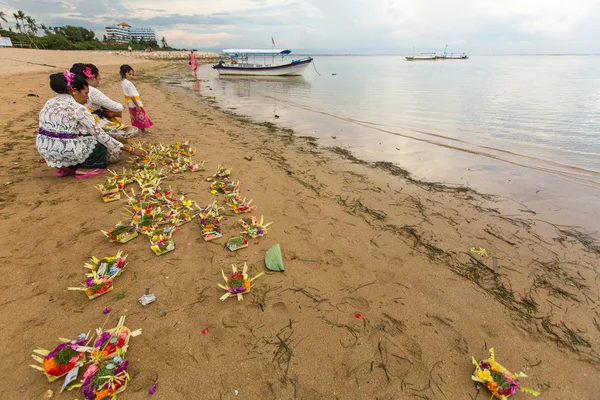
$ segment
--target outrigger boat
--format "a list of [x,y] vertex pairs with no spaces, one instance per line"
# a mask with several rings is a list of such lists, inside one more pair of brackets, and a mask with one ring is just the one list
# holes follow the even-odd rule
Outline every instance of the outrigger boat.
[[291,53],[291,50],[283,49],[226,49],[222,51],[230,57],[230,63],[225,63],[222,59],[212,68],[217,70],[220,75],[248,75],[271,76],[285,76],[302,75],[305,69],[313,60],[310,56],[301,59],[288,61],[284,58]]

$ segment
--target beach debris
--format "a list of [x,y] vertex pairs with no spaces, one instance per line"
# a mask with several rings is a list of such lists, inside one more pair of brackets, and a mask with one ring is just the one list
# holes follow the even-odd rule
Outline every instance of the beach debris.
[[27,97],[40,97],[39,94],[29,93],[28,92]]
[[540,392],[533,389],[525,388],[520,386],[519,379],[528,377],[522,372],[513,374],[496,361],[494,348],[490,348],[490,358],[477,362],[473,356],[471,361],[475,366],[475,370],[472,376],[472,380],[483,384],[489,390],[493,397],[504,400],[518,392],[523,392],[528,393],[534,396],[538,396]]
[[244,160],[245,159],[248,161],[252,161],[253,159],[253,157],[251,156],[244,156]]
[[247,273],[248,267],[245,262],[240,273],[237,266],[233,263],[232,267],[232,272],[229,277],[225,275],[224,271],[221,272],[226,285],[218,284],[218,286],[227,291],[227,293],[220,297],[220,301],[224,301],[231,297],[237,297],[238,301],[243,300],[243,294],[248,293],[253,286],[252,282],[264,273],[262,271],[253,277],[251,279]]
[[470,252],[477,254],[485,258],[489,257],[488,256],[488,253],[485,248],[474,247],[469,249]]
[[66,375],[77,366],[83,366],[86,360],[84,347],[88,344],[89,331],[87,334],[83,333],[79,334],[76,340],[63,339],[59,339],[62,343],[57,346],[54,350],[50,351],[38,346],[33,352],[32,358],[41,364],[30,366],[40,371],[45,375],[49,382],[53,382]]
[[61,387],[60,393],[63,393],[66,388],[74,381],[77,380],[78,375],[80,366],[76,365],[71,371],[69,371],[65,377],[63,384]]
[[242,237],[231,237],[227,242],[225,246],[231,251],[236,251],[246,247],[248,247],[248,241],[246,238]]
[[155,301],[156,301],[156,296],[152,293],[150,293],[150,288],[146,288],[146,293],[137,300],[145,307]]
[[265,265],[268,270],[282,272],[284,271],[283,257],[282,259],[281,249],[279,244],[274,244],[265,254]]
[[244,229],[244,233],[248,235],[253,238],[261,237],[267,234],[269,227],[274,223],[264,223],[264,219],[262,215],[260,220],[254,216],[244,217],[240,218],[238,222]]

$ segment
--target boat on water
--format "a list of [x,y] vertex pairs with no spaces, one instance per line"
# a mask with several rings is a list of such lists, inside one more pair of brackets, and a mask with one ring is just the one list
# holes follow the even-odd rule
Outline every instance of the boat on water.
[[411,56],[407,56],[405,57],[407,61],[435,61],[439,58],[438,57],[435,53],[421,53],[420,55],[414,56],[416,55]]
[[221,75],[285,76],[290,76],[301,75],[313,59],[310,57],[306,57],[299,59],[285,59],[291,52],[291,50],[285,49],[226,49],[222,52],[229,56],[230,62],[223,62],[222,58],[212,67]]
[[438,56],[436,53],[422,53],[418,56],[412,55],[414,56],[407,56],[405,57],[407,61],[425,61],[448,60],[465,60],[469,57],[464,53],[458,53],[456,54],[452,53],[448,54],[447,51],[447,44],[443,54]]

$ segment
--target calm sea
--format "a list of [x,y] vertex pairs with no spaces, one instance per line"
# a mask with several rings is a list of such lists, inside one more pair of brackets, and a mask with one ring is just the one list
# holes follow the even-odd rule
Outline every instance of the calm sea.
[[363,159],[392,161],[411,171],[417,178],[469,186],[479,191],[509,197],[523,203],[545,217],[559,223],[570,223],[594,229],[600,220],[600,56],[472,56],[468,61],[458,60],[410,62],[399,56],[316,56],[314,66],[309,66],[302,77],[221,77],[207,65],[198,69],[199,82],[190,81],[190,76],[181,77],[182,85],[195,89],[198,95],[215,97],[224,107],[259,121],[268,121],[294,130],[297,134],[317,137],[322,145],[345,147]]

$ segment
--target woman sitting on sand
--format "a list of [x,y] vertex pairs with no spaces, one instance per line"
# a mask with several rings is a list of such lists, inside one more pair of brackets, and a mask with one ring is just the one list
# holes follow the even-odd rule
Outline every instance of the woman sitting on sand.
[[112,100],[97,89],[101,81],[99,70],[95,65],[91,64],[75,63],[70,70],[70,72],[86,80],[89,86],[89,92],[87,106],[90,110],[100,118],[121,117],[124,108],[122,104]]
[[48,166],[59,169],[53,174],[60,177],[74,175],[78,178],[84,178],[103,175],[106,171],[100,170],[106,167],[108,162],[115,162],[120,158],[121,149],[137,155],[145,155],[143,151],[123,144],[108,136],[96,123],[93,117],[84,105],[88,100],[89,85],[85,80],[69,72],[50,75],[50,88],[59,95],[48,100],[39,115],[39,132],[36,139],[36,145],[39,152],[45,160]]

